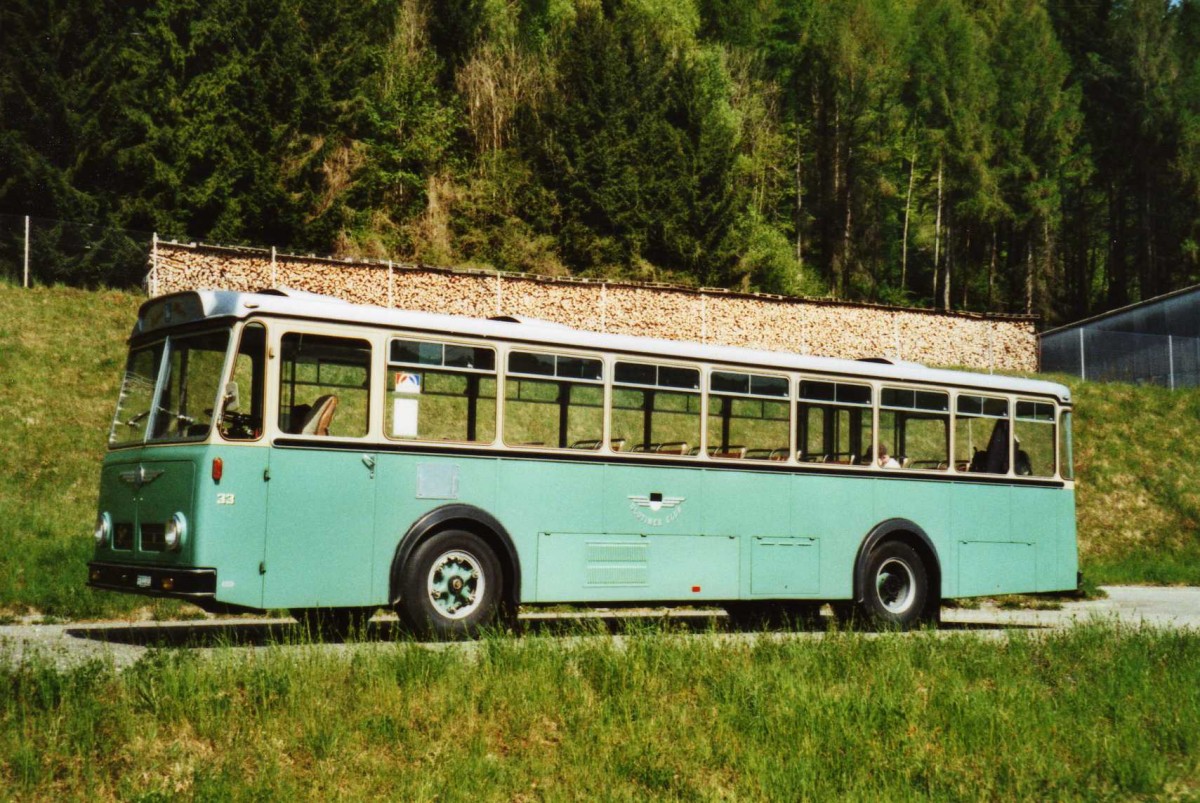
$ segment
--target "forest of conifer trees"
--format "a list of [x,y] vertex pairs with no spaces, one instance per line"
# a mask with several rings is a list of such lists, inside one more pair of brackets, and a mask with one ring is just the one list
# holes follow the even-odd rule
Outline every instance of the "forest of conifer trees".
[[1200,281],[1200,0],[364,0],[7,0],[0,9],[0,213],[87,222],[229,244],[245,243],[327,253],[571,275],[651,280],[965,310],[1030,313],[1061,322]]

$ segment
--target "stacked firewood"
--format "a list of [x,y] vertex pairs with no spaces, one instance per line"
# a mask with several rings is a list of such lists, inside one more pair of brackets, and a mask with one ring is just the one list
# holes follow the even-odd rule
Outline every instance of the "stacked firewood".
[[358,303],[477,317],[512,315],[538,318],[589,330],[848,358],[883,357],[923,363],[982,369],[1034,371],[1038,368],[1037,340],[1032,319],[945,313],[817,300],[809,300],[654,285],[554,279],[534,276],[277,255],[263,250],[157,243],[146,282],[152,295],[192,289],[257,290],[277,286],[329,295]]

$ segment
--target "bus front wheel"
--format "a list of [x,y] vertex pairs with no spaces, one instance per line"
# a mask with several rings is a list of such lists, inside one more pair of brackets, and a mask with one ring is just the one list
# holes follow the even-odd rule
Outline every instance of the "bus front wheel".
[[922,559],[912,547],[900,541],[888,541],[878,546],[868,555],[864,575],[864,584],[861,592],[860,611],[867,620],[876,624],[907,629],[920,622],[928,602],[929,589],[928,574]]
[[476,634],[495,620],[501,599],[502,574],[499,563],[490,547],[474,533],[456,530],[446,530],[430,537],[417,547],[405,565],[400,586],[401,594],[399,613],[407,624],[420,634],[440,638],[462,638]]

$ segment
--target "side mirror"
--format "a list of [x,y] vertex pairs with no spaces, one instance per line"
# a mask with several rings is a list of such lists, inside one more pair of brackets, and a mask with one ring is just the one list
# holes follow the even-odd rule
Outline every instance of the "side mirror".
[[231,381],[226,384],[222,407],[223,411],[232,411],[237,410],[239,403],[239,389],[236,381]]

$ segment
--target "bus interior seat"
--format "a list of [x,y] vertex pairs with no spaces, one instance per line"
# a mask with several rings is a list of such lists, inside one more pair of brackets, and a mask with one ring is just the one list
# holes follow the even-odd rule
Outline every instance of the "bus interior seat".
[[666,442],[659,445],[655,451],[662,454],[685,455],[689,455],[689,446],[687,442]]
[[600,448],[601,440],[599,439],[586,439],[582,440],[577,440],[571,444],[570,448],[574,449],[589,450],[596,450]]
[[769,459],[775,461],[786,461],[788,458],[788,454],[789,450],[788,447],[780,447],[771,451]]
[[626,443],[627,442],[625,438],[618,438],[610,440],[611,447],[614,452],[623,450]]
[[332,394],[327,394],[317,398],[309,410],[299,433],[305,435],[328,436],[331,422],[339,402],[338,397]]
[[709,452],[711,456],[719,458],[740,459],[747,457],[747,448],[743,445],[729,445],[724,451],[718,447],[710,447]]

